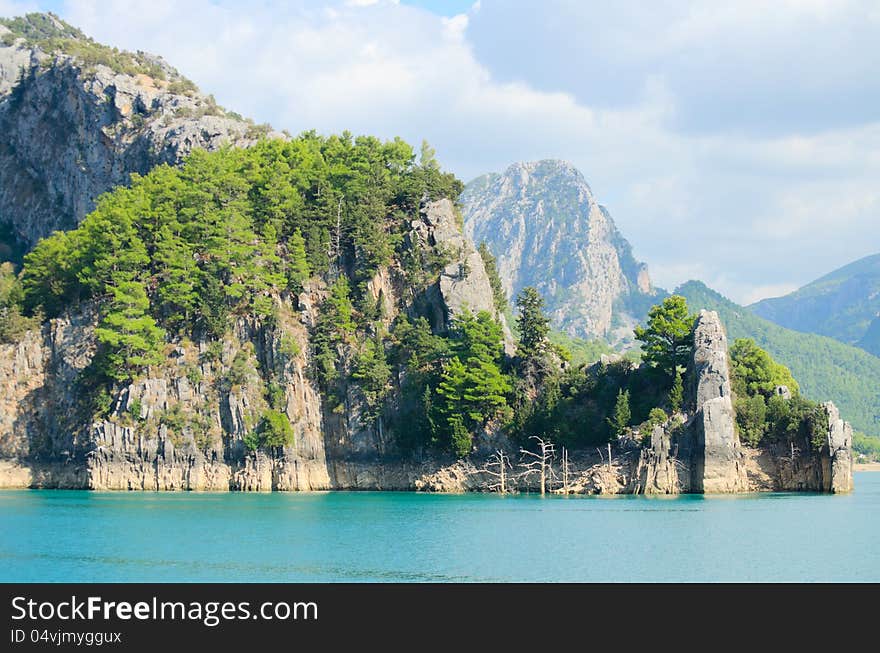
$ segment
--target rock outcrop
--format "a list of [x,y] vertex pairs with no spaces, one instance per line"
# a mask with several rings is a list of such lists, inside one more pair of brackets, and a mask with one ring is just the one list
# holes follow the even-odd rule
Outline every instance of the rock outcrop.
[[581,173],[569,164],[561,161],[545,161],[512,164],[503,174],[486,175],[469,183],[461,197],[467,234],[476,242],[485,242],[496,259],[503,286],[509,297],[514,297],[524,286],[535,286],[545,298],[547,310],[554,326],[573,335],[588,338],[604,338],[614,342],[628,342],[632,337],[632,326],[641,321],[660,293],[653,288],[645,265],[636,261],[630,245],[620,234],[607,210],[598,203]]
[[[479,478],[463,481],[474,470],[448,459],[407,460],[396,453],[382,424],[365,421],[363,395],[355,381],[347,385],[342,405],[331,407],[313,379],[309,336],[328,290],[315,279],[295,303],[277,297],[277,318],[269,325],[242,316],[222,341],[193,343],[185,340],[166,345],[166,361],[147,377],[119,389],[106,406],[84,405],[84,398],[94,396],[83,373],[94,357],[96,313],[88,308],[75,315],[51,320],[39,331],[30,331],[16,345],[0,345],[0,487],[63,487],[105,490],[152,490],[249,491],[351,489],[390,489],[463,490],[481,487]],[[375,299],[384,301],[383,318],[388,325],[403,311],[436,316],[435,331],[447,330],[451,318],[465,310],[488,311],[503,321],[495,308],[492,291],[481,257],[461,232],[450,200],[426,203],[406,238],[412,251],[444,263],[418,294],[399,262],[380,269],[366,286]],[[268,407],[269,384],[284,395],[279,404],[295,431],[292,446],[251,451],[246,442]]]
[[452,202],[447,198],[424,204],[420,219],[413,222],[410,237],[413,248],[437,251],[443,256],[444,263],[437,282],[428,289],[426,295],[434,328],[439,331],[447,330],[451,318],[465,310],[475,313],[486,310],[501,322],[505,338],[505,347],[510,355],[514,350],[513,338],[505,317],[496,307],[490,282],[483,260],[473,243],[462,231],[461,218]]
[[[9,39],[9,45],[0,44],[0,180],[0,224],[22,250],[30,249],[37,240],[57,230],[71,229],[93,208],[96,197],[116,186],[127,184],[132,173],[144,174],[160,163],[176,164],[195,148],[215,149],[226,143],[243,147],[255,142],[261,133],[254,125],[218,107],[212,98],[203,94],[160,58],[138,52],[145,73],[121,73],[101,63],[85,63],[82,58],[57,51],[48,53],[24,38]],[[86,47],[94,44],[52,16],[61,35]],[[133,57],[124,52],[118,57]]]
[[673,454],[670,434],[668,430],[659,424],[653,428],[649,446],[642,448],[633,481],[632,492],[636,494],[676,494],[687,492],[690,488],[690,476],[686,473],[682,476],[679,472],[680,463]]
[[707,493],[728,493],[746,491],[748,484],[743,462],[744,457],[736,429],[729,367],[727,337],[717,312],[700,311],[694,331],[693,359],[689,372],[694,391],[695,403],[691,426],[694,439],[692,477],[692,491]]
[[[642,448],[630,490],[637,493],[653,494],[700,493],[734,493],[754,491],[813,491],[837,493],[849,492],[853,489],[852,466],[852,427],[840,418],[837,408],[830,402],[824,405],[827,422],[826,443],[818,448],[808,437],[802,441],[762,443],[759,449],[743,447],[737,434],[729,367],[726,334],[717,313],[703,310],[695,324],[693,356],[688,372],[689,418],[681,425],[675,418],[663,426],[655,427],[649,445]],[[786,401],[791,400],[791,392],[781,385],[775,392]]]
[[837,408],[833,402],[828,402],[824,405],[828,420],[828,429],[827,452],[822,451],[823,459],[823,490],[832,493],[847,493],[853,491],[853,480],[852,429],[850,424],[841,419]]

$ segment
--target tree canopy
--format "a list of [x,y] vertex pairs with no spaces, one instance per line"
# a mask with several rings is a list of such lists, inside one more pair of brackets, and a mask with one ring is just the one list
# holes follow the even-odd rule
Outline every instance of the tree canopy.
[[673,378],[679,367],[686,366],[692,349],[692,333],[696,317],[689,312],[686,299],[681,296],[673,295],[649,310],[647,327],[637,327],[634,331],[635,337],[643,343],[643,360]]

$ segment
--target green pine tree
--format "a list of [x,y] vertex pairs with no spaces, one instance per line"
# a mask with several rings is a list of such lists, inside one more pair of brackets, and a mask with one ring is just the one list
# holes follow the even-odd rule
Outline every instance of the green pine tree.
[[103,370],[111,378],[117,381],[128,381],[133,379],[148,366],[159,364],[162,360],[161,347],[165,334],[148,313],[149,302],[143,285],[137,282],[123,282],[117,287],[111,288],[111,299],[103,306],[101,322],[95,332],[96,338],[103,355],[104,364]]
[[676,370],[675,379],[669,393],[668,398],[671,411],[674,414],[680,412],[683,402],[684,389],[683,388],[683,380],[681,370]]
[[631,421],[632,417],[630,402],[630,395],[628,390],[625,391],[621,389],[618,393],[612,416],[608,420],[608,422],[613,434],[618,437],[624,434]]
[[547,345],[547,339],[549,332],[549,320],[543,313],[544,300],[534,287],[526,287],[517,295],[516,305],[518,310],[517,323],[520,334],[520,339],[517,352],[520,357],[527,360],[534,358],[543,353]]
[[687,303],[684,297],[673,295],[649,310],[647,327],[638,327],[634,330],[636,338],[642,342],[643,356],[644,361],[665,373],[672,380],[678,368],[686,366],[692,349],[692,334],[696,316],[689,313]]
[[305,240],[302,235],[300,230],[296,229],[288,241],[288,253],[287,274],[288,288],[295,293],[299,293],[303,291],[305,284],[310,277],[310,272],[305,245]]

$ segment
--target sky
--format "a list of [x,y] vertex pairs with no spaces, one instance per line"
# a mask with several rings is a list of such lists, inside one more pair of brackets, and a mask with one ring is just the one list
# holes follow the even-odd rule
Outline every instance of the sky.
[[346,130],[433,144],[441,163],[465,181],[485,172],[501,172],[512,162],[554,158],[569,160],[580,169],[658,285],[670,289],[694,277],[742,303],[786,293],[848,262],[880,251],[880,25],[880,2],[851,0],[741,0],[737,2],[537,0],[357,0],[272,2],[268,0],[0,0],[0,16],[31,10],[52,10],[102,43],[158,53],[229,109],[295,133],[310,129],[331,133]]

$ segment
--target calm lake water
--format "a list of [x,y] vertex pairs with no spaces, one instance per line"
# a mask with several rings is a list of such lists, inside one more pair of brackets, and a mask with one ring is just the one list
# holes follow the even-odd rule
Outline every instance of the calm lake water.
[[50,581],[231,581],[880,581],[880,473],[856,473],[856,492],[850,496],[769,494],[728,497],[685,496],[674,498],[619,497],[455,496],[402,493],[223,494],[95,493],[76,491],[0,491],[0,582]]

